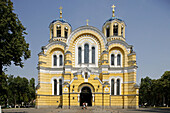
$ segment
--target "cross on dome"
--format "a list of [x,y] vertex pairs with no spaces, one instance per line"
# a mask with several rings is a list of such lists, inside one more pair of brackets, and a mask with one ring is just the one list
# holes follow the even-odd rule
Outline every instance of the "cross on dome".
[[61,5],[59,9],[60,9],[60,18],[62,18],[62,9],[63,9]]
[[117,6],[113,5],[112,6],[113,10],[112,11],[113,15],[112,13],[112,17],[116,17],[115,16],[114,14],[115,10],[114,8]]
[[88,19],[86,20],[87,24],[86,24],[88,27],[88,22],[89,20]]

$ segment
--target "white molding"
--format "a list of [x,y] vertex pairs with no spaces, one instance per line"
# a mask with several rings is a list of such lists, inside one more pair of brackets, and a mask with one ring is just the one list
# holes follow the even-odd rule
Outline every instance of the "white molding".
[[64,82],[63,78],[64,79],[62,76],[58,77],[55,76],[51,78],[52,90],[52,95],[54,95],[54,81],[56,78],[57,82],[57,95],[59,95],[59,80],[62,79],[62,84]]
[[137,83],[134,81],[126,81],[128,82],[124,82],[124,84],[133,83]]
[[[59,67],[57,68],[62,67],[64,66],[64,57],[63,53],[60,51],[54,51],[52,55],[51,56],[52,61],[51,59],[52,64],[52,68],[56,68]],[[57,66],[54,66],[54,61],[53,56],[56,55],[57,57]],[[59,65],[60,61],[60,60],[59,56],[62,55],[62,63],[63,65],[61,66]]]
[[44,84],[51,84],[51,82],[48,82],[40,81],[40,85],[41,83]]
[[114,79],[114,95],[117,95],[117,86],[116,82],[117,84],[117,79],[121,80],[120,81],[120,87],[119,92],[120,90],[120,94],[121,96],[122,92],[121,90],[123,86],[122,87],[123,79],[123,78],[119,76],[112,76],[109,78],[110,90],[110,96],[111,94],[111,86],[112,88],[111,84],[111,80]]
[[[111,67],[122,67],[123,60],[123,56],[121,52],[118,50],[115,50],[111,51],[111,52],[109,56],[110,66]],[[121,58],[120,66],[117,65],[117,55],[120,54]],[[111,55],[114,54],[114,65],[111,65]]]
[[[78,38],[76,43],[75,46],[74,51],[75,49],[75,56],[74,54],[75,60],[75,67],[83,67],[83,65],[78,64],[78,47],[81,47],[82,52],[82,56],[81,60],[83,64],[84,62],[84,46],[86,43],[89,44],[89,67],[98,67],[98,59],[99,57],[98,50],[101,48],[99,47],[98,46],[99,43],[94,39],[90,37],[94,37],[90,35],[85,36],[87,35],[84,35]],[[91,64],[92,62],[92,47],[95,47],[95,64]]]
[[39,73],[43,73],[54,74],[62,74],[63,73],[63,69],[62,71],[56,71],[58,70],[54,71],[56,70],[50,70],[52,71],[49,70],[39,69]]

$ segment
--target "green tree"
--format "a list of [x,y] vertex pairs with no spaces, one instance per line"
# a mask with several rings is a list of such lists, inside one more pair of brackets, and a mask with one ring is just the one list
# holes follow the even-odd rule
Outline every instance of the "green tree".
[[150,102],[151,92],[151,86],[152,82],[150,78],[148,77],[144,78],[142,78],[141,81],[139,92],[139,94],[140,104],[144,105],[146,103],[150,105],[151,101]]
[[[2,73],[2,75],[0,75],[1,78],[3,78],[3,79],[1,79],[1,86],[0,87],[2,88],[0,89],[0,105],[4,105],[4,104],[7,104],[7,97],[9,96],[7,95],[8,93],[7,93],[8,92],[8,86],[7,86],[7,75],[6,76],[4,72]],[[2,77],[3,76],[3,77]]]
[[166,71],[161,77],[160,82],[161,80],[162,84],[163,92],[162,90],[163,97],[164,101],[163,99],[163,104],[170,105],[170,71]]
[[2,75],[2,70],[4,66],[10,66],[12,62],[17,66],[23,67],[23,59],[27,59],[30,58],[30,54],[29,45],[25,40],[25,36],[27,33],[25,32],[26,28],[22,25],[21,21],[19,20],[17,16],[13,11],[13,3],[10,1],[12,0],[1,0],[0,3],[0,54],[0,75]]
[[33,101],[35,100],[35,79],[33,78],[31,78],[29,84],[29,100],[32,105],[33,105]]

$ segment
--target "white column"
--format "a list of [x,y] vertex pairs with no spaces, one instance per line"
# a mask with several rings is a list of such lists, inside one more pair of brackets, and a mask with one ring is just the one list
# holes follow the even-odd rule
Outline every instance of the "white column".
[[92,63],[92,50],[90,45],[89,52],[89,63]]
[[59,95],[59,79],[57,79],[57,95]]
[[94,101],[94,97],[95,97],[93,93],[92,97],[93,95],[93,103]]
[[114,86],[114,95],[118,94],[117,93],[117,86],[116,88],[117,84],[117,79],[115,79]]
[[57,55],[57,68],[59,65],[59,55]]
[[115,54],[115,58],[114,59],[115,63],[115,67],[117,67],[117,54]]
[[82,46],[82,58],[81,56],[82,60],[82,63],[84,63],[84,46]]

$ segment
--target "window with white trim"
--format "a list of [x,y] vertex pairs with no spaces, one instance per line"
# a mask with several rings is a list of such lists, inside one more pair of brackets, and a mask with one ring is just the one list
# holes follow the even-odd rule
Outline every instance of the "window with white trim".
[[61,26],[59,25],[58,24],[56,30],[57,28],[57,37],[61,37]]
[[84,46],[84,63],[89,63],[89,44],[86,43]]
[[62,79],[59,79],[59,95],[62,95]]
[[111,65],[115,65],[114,60],[115,59],[114,54],[111,54]]
[[53,65],[56,66],[57,66],[57,55],[53,55]]
[[57,80],[55,78],[53,82],[54,82],[53,86],[54,85],[53,87],[55,88],[53,90],[55,91],[53,91],[55,96],[56,94],[57,96]]
[[118,24],[116,22],[113,27],[113,34],[114,36],[118,36]]
[[121,66],[121,55],[119,53],[117,56],[117,66]]
[[117,95],[120,95],[120,79],[117,79]]
[[114,79],[111,79],[111,95],[114,95]]
[[95,64],[95,47],[92,47],[92,63]]
[[82,51],[81,47],[78,47],[78,64],[81,64],[82,62],[82,57],[81,59],[82,55]]
[[59,55],[60,65],[61,67],[63,64],[63,56],[61,55]]

